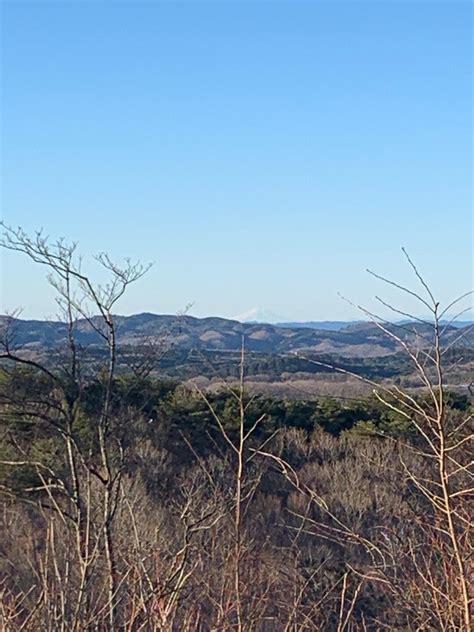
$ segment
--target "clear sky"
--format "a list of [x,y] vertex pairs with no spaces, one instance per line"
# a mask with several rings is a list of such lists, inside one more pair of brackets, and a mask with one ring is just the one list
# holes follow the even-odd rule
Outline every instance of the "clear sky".
[[[380,286],[363,272],[367,266],[405,282],[409,278],[399,247],[406,246],[442,300],[472,287],[472,6],[470,2],[225,2],[34,2],[2,1],[2,216],[5,222],[77,240],[86,255],[103,250],[118,258],[129,256],[156,264],[122,302],[118,311],[175,313],[194,300],[191,314],[233,316],[258,304],[290,319],[329,319],[358,317],[354,310],[337,296],[337,292],[368,305]],[[43,317],[55,311],[42,274],[17,256],[3,254],[2,259],[2,310],[22,305],[24,317]]]

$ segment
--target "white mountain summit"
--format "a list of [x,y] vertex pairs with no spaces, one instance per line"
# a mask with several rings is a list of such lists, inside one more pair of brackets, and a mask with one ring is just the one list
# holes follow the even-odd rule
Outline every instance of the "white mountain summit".
[[251,322],[260,323],[273,324],[281,322],[285,322],[288,320],[286,318],[275,313],[270,310],[263,308],[258,307],[254,307],[244,312],[234,316],[233,319],[244,323],[253,323]]

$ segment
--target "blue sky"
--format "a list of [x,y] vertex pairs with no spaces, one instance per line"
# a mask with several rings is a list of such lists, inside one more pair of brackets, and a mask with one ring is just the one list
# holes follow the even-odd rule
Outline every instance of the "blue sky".
[[[232,316],[258,304],[290,319],[354,318],[357,314],[336,292],[369,306],[381,286],[363,272],[367,266],[404,282],[411,280],[399,248],[405,245],[443,301],[472,286],[472,8],[469,2],[238,2],[64,2],[2,2],[2,218],[8,223],[78,241],[85,256],[103,250],[118,258],[129,256],[156,264],[123,300],[118,311],[175,313],[194,300],[191,314]],[[26,317],[44,317],[55,310],[41,271],[16,256],[2,254],[2,310],[22,306]]]

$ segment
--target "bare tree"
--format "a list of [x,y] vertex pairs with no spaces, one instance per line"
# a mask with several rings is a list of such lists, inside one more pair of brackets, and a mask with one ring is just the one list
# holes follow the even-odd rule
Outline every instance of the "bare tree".
[[[445,629],[470,630],[472,621],[472,597],[469,593],[469,539],[472,516],[467,502],[474,492],[474,470],[468,446],[472,449],[473,427],[471,415],[459,420],[450,418],[446,407],[446,376],[453,367],[446,355],[464,333],[448,342],[444,340],[449,324],[467,310],[463,309],[452,317],[451,310],[473,293],[468,291],[442,308],[429,286],[405,250],[402,250],[421,288],[419,292],[369,271],[372,275],[415,299],[424,311],[429,313],[428,331],[418,334],[415,346],[409,341],[400,326],[389,328],[388,323],[365,310],[379,328],[403,350],[411,362],[426,393],[427,400],[420,402],[409,392],[394,386],[390,397],[376,388],[375,395],[382,403],[407,419],[417,431],[420,445],[406,445],[421,460],[427,462],[428,478],[423,478],[402,459],[402,464],[407,476],[432,507],[436,522],[429,526],[431,544],[439,547],[444,571],[435,578],[429,566],[416,564],[419,578],[430,588],[434,605]],[[378,297],[379,302],[392,311],[426,327],[426,321],[399,309]],[[442,323],[449,316],[448,323]]]
[[[13,319],[7,320],[1,343],[0,358],[18,366],[27,366],[45,378],[49,384],[50,398],[43,401],[19,406],[10,401],[10,408],[25,419],[40,418],[64,443],[67,465],[66,475],[61,474],[39,462],[33,463],[24,458],[3,463],[11,467],[31,466],[42,483],[33,491],[43,491],[49,499],[50,505],[59,515],[63,522],[72,521],[76,534],[76,549],[81,571],[71,630],[76,629],[79,613],[84,604],[85,590],[93,566],[103,545],[107,569],[107,610],[110,628],[114,629],[117,597],[119,589],[116,554],[113,542],[113,520],[121,487],[123,451],[119,441],[111,433],[111,413],[113,384],[117,366],[117,334],[113,310],[128,288],[145,274],[149,267],[127,260],[124,266],[117,265],[104,253],[97,256],[95,261],[108,273],[109,279],[105,284],[97,285],[82,271],[81,261],[76,254],[76,244],[68,244],[62,239],[52,242],[39,231],[31,238],[21,228],[13,229],[3,224],[4,233],[0,245],[4,248],[27,256],[35,263],[47,267],[49,281],[57,293],[57,301],[67,332],[67,360],[56,366],[41,358],[32,357],[25,349],[15,346]],[[80,347],[77,334],[79,327],[86,327],[94,333],[105,349],[107,359],[104,369],[100,369],[95,377],[100,377],[101,389],[101,401],[93,431],[98,456],[89,454],[78,441],[76,427],[80,417],[83,392],[85,387],[84,372],[90,369]],[[99,489],[101,517],[95,539],[93,534],[91,496],[95,488]],[[56,491],[61,492],[60,501],[56,497]]]
[[245,341],[242,337],[241,351],[239,367],[239,377],[237,385],[224,383],[225,388],[237,405],[236,437],[228,429],[205,392],[198,389],[200,395],[208,407],[231,454],[234,458],[233,474],[234,480],[233,519],[233,529],[234,549],[231,557],[233,582],[233,604],[231,611],[235,612],[235,625],[231,627],[240,631],[253,629],[254,623],[247,607],[247,616],[244,616],[244,601],[249,601],[248,594],[244,600],[243,593],[242,568],[245,560],[245,565],[249,568],[250,558],[244,554],[250,547],[250,539],[245,540],[243,532],[243,518],[255,493],[259,483],[260,476],[249,476],[249,465],[254,456],[249,449],[250,440],[265,417],[265,413],[261,414],[249,426],[248,415],[248,409],[253,400],[246,395],[245,388]]

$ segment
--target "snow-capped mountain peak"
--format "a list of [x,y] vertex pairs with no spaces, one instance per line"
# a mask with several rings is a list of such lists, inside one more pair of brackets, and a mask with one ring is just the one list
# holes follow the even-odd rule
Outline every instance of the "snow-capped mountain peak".
[[287,319],[265,308],[254,307],[244,312],[234,316],[233,319],[244,323],[248,323],[252,322],[273,324],[281,322],[285,322]]

